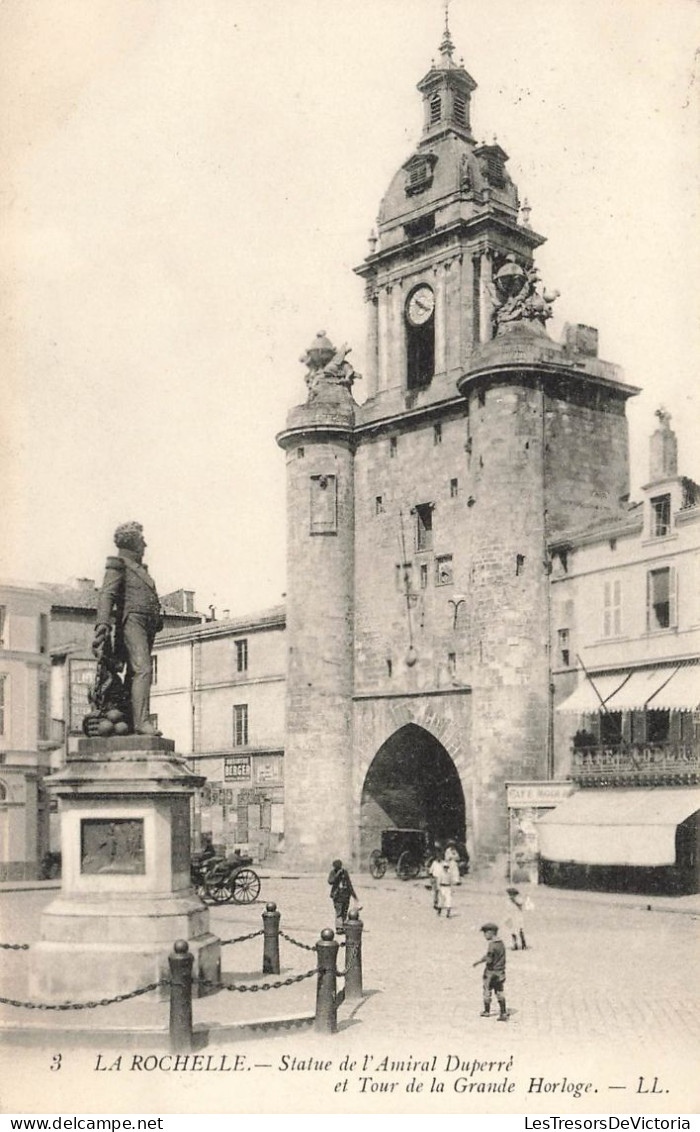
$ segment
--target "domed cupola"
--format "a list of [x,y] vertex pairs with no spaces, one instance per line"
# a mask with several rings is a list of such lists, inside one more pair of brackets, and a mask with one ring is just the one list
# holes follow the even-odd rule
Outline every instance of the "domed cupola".
[[416,148],[394,177],[381,203],[378,218],[378,240],[381,250],[395,247],[407,239],[413,240],[460,220],[469,220],[495,210],[517,223],[519,203],[517,190],[506,169],[508,155],[497,142],[477,144],[471,130],[471,95],[478,85],[461,63],[454,59],[454,46],[447,21],[437,58],[417,87],[423,98],[424,118],[422,134]]
[[544,240],[529,226],[529,210],[520,209],[517,189],[507,171],[508,155],[497,142],[477,144],[471,125],[471,97],[478,85],[456,57],[447,19],[438,57],[418,85],[424,108],[423,130],[415,148],[391,180],[380,207],[368,254],[356,271],[365,281],[369,306],[366,375],[367,398],[382,397],[382,411],[388,408],[388,399],[407,396],[412,405],[427,404],[454,395],[456,379],[469,369],[471,354],[478,345],[494,336],[494,327],[491,279],[511,255],[525,272],[532,267],[532,252]]

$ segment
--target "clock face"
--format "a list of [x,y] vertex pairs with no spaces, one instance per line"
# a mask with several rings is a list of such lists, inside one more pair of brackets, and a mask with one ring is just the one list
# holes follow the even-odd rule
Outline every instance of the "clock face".
[[425,284],[416,289],[409,298],[406,311],[408,320],[412,325],[421,325],[427,322],[433,315],[435,304],[435,297],[431,288]]

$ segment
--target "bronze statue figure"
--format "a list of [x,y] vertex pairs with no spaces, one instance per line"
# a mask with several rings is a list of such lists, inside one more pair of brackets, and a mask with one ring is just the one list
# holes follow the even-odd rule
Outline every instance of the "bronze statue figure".
[[[160,735],[149,719],[151,675],[151,652],[155,636],[163,627],[162,611],[155,585],[142,560],[146,544],[141,523],[129,522],[119,526],[113,535],[119,554],[107,558],[105,576],[98,600],[97,621],[92,650],[98,661],[97,677],[90,698],[94,711],[84,720],[84,729],[88,735],[128,734]],[[127,670],[122,684],[119,674],[125,665]]]

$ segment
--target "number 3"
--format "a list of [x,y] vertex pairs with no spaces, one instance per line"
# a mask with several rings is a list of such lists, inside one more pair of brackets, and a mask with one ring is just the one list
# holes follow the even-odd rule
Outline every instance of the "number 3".
[[61,1068],[62,1055],[59,1053],[53,1055],[52,1062],[50,1066],[51,1071],[57,1071]]

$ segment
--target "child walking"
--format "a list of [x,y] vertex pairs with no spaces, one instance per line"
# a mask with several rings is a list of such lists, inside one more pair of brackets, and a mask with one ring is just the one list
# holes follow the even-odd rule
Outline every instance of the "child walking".
[[499,1016],[498,1021],[506,1022],[508,1018],[504,988],[506,973],[506,952],[504,944],[498,937],[498,926],[494,923],[490,922],[483,925],[480,930],[484,933],[487,943],[487,952],[483,957],[473,963],[474,968],[484,962],[483,987],[483,1002],[484,1008],[481,1013],[482,1018],[490,1015],[491,999],[491,993],[495,993],[499,1006]]
[[527,949],[527,945],[524,930],[524,911],[529,901],[524,901],[518,889],[510,886],[507,890],[508,902],[506,910],[506,926],[512,937],[512,950]]

